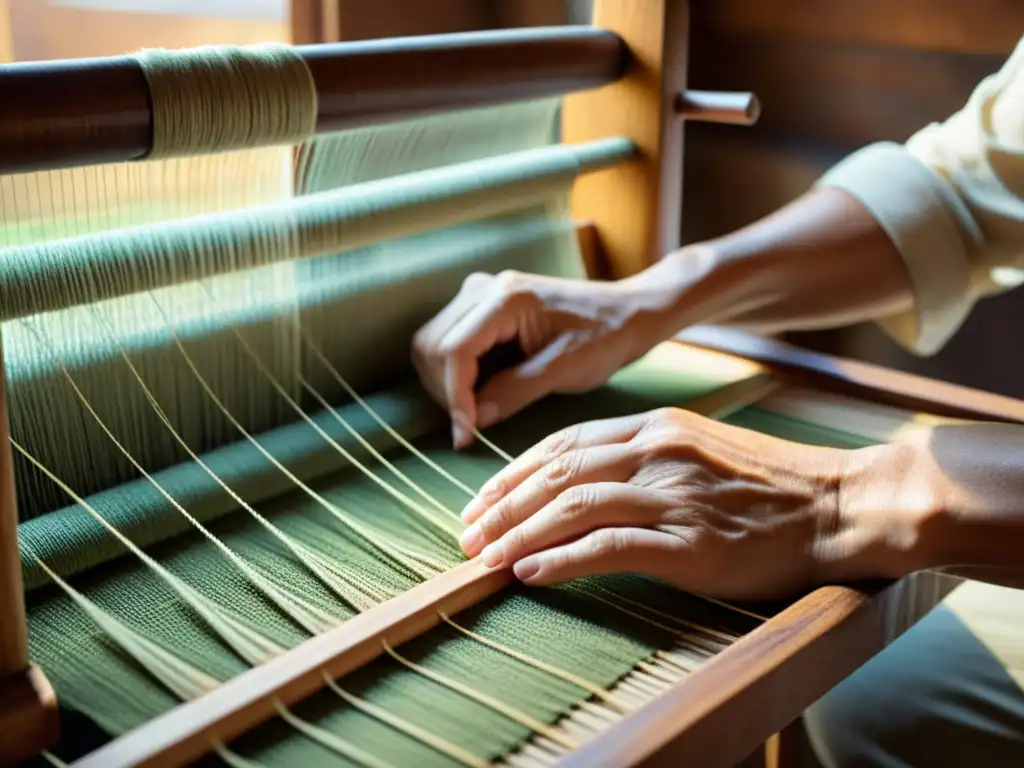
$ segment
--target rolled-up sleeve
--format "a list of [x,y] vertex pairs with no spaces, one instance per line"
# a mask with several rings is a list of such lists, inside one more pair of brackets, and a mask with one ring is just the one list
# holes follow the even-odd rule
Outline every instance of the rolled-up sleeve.
[[879,320],[882,327],[903,346],[919,354],[934,354],[955,334],[979,298],[1016,286],[1021,282],[1024,251],[1024,39],[1000,71],[980,83],[963,109],[943,122],[927,126],[903,144],[883,143],[871,145],[848,157],[823,176],[818,185],[843,188],[869,210],[889,236],[904,260],[914,295],[913,310]]

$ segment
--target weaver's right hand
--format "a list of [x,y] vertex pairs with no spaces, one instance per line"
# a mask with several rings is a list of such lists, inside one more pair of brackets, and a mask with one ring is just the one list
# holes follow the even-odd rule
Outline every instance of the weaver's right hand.
[[[413,344],[413,359],[425,387],[452,415],[454,447],[468,446],[472,439],[471,425],[484,430],[548,394],[586,391],[602,384],[617,370],[645,353],[674,330],[666,327],[665,316],[673,299],[667,286],[643,279],[603,282],[544,277],[509,271],[496,275],[474,274],[468,277],[451,303],[416,333]],[[525,361],[492,377],[479,392],[475,392],[480,358],[497,345],[517,340],[526,356]]]

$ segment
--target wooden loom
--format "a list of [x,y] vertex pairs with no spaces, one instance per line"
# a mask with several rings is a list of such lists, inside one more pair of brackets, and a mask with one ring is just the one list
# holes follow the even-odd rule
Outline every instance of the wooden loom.
[[[449,38],[303,47],[320,95],[320,131],[432,112],[576,91],[564,101],[563,138],[568,144],[624,134],[640,151],[631,161],[581,178],[574,187],[573,204],[581,247],[593,277],[621,277],[636,272],[679,245],[683,132],[679,118],[745,123],[756,119],[758,105],[752,95],[693,92],[685,89],[688,8],[684,0],[598,0],[592,28],[566,28],[555,35],[535,33],[453,35]],[[908,623],[891,621],[912,577],[902,583],[862,588],[827,586],[791,604],[669,689],[563,760],[565,765],[733,765],[799,716],[803,709],[882,648]],[[323,686],[322,669],[338,677],[380,656],[382,639],[395,647],[440,623],[440,611],[451,616],[509,585],[509,572],[491,572],[470,561],[250,672],[114,741],[80,762],[86,766],[183,765],[276,715],[272,701],[295,703]],[[838,424],[852,412],[876,419],[881,440],[914,419],[904,411],[881,408],[877,404],[959,418],[1024,421],[1024,403],[806,353],[748,336],[699,333],[684,338],[692,359],[744,361],[751,375],[690,408],[712,415],[756,401],[784,412],[809,403],[816,422]],[[147,153],[152,121],[146,82],[134,61],[126,58],[8,66],[0,70],[6,110],[0,122],[0,173],[137,159]],[[0,764],[16,763],[55,742],[58,728],[56,698],[40,670],[29,665],[17,538],[17,516],[5,407],[0,408],[0,719]],[[927,609],[941,594],[936,590],[917,609]]]

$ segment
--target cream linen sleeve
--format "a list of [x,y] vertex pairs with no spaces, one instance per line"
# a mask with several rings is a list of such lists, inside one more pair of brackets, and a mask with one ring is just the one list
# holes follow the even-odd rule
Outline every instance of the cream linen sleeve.
[[857,198],[886,230],[905,261],[916,301],[913,311],[879,320],[884,329],[905,347],[922,355],[934,354],[956,332],[979,298],[1012,288],[1024,281],[1024,38],[1000,71],[980,83],[964,108],[945,121],[924,128],[902,145],[882,142],[856,152],[828,172],[818,185],[842,188]]

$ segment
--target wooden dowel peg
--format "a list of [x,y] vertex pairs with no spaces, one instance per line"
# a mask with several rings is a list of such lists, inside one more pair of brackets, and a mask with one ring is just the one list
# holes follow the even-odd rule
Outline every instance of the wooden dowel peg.
[[729,92],[686,90],[677,95],[674,102],[675,113],[686,120],[751,126],[760,118],[761,109],[760,103],[755,94],[747,92]]

